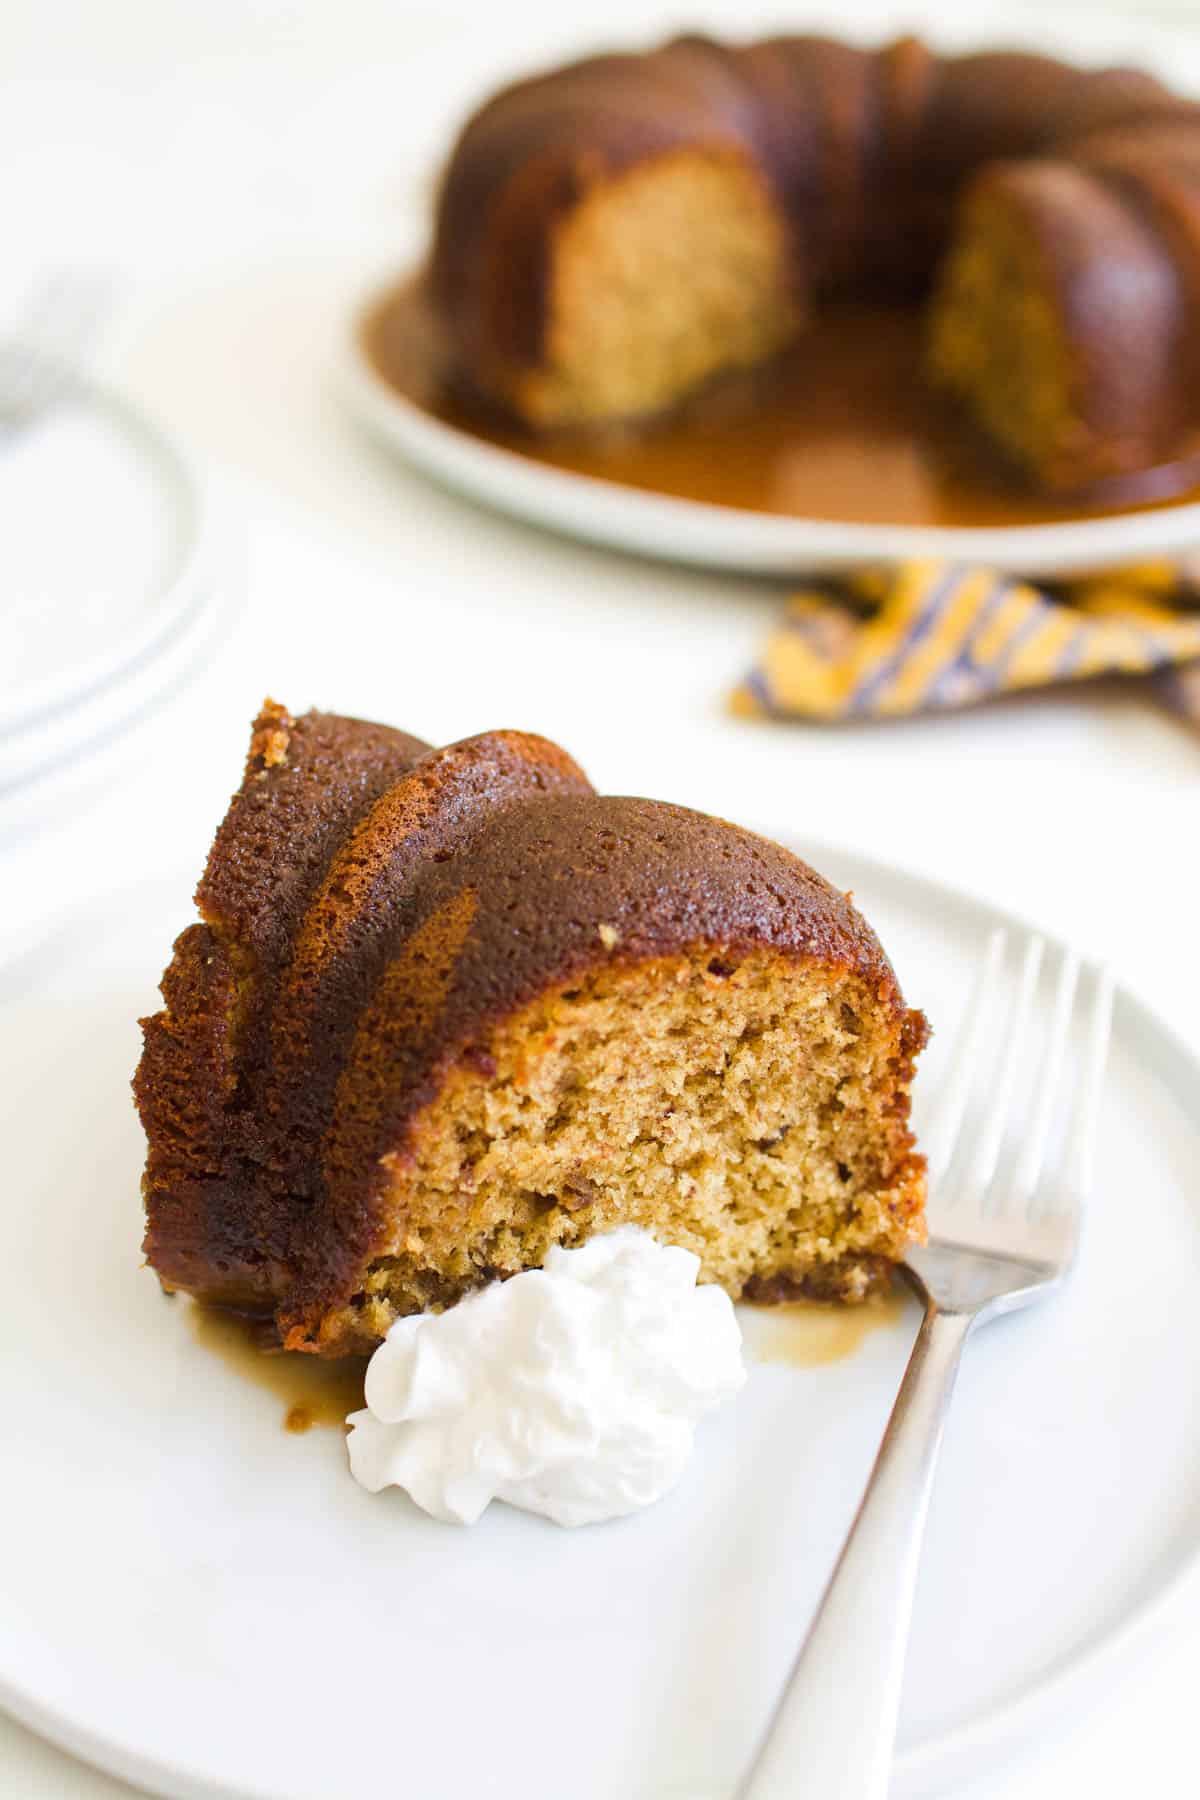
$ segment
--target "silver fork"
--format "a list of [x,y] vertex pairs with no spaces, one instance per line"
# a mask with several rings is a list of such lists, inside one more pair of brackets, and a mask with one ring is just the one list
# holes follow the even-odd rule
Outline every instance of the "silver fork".
[[[965,1014],[929,1140],[931,1213],[939,1234],[909,1256],[907,1271],[927,1309],[871,1476],[840,1557],[745,1781],[738,1800],[879,1800],[887,1791],[920,1548],[945,1419],[964,1345],[974,1328],[1059,1290],[1076,1260],[1083,1206],[1090,1184],[1097,1112],[1111,1020],[1112,982],[1107,970],[1094,971],[1087,1005],[1079,1004],[1081,962],[1071,951],[1062,954],[1031,1107],[1015,1104],[1021,1070],[1029,1054],[1035,998],[1046,951],[1041,937],[1025,940],[1008,1028],[994,1066],[983,1053],[1005,959],[1005,933],[996,931],[990,940]],[[1082,1013],[1084,1039],[1071,1126],[1061,1153],[1047,1156],[1060,1095],[1065,1103],[1067,1051]],[[970,1112],[979,1114],[978,1130],[963,1129]]]
[[93,272],[56,270],[43,277],[32,291],[14,333],[0,344],[0,441],[35,422],[64,398],[82,370],[112,301],[112,284],[105,275]]

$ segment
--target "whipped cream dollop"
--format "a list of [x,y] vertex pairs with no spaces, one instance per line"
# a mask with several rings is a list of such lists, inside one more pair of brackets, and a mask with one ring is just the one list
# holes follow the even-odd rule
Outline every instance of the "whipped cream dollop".
[[740,1330],[731,1301],[720,1288],[696,1285],[700,1259],[682,1248],[661,1245],[644,1230],[627,1225],[570,1250],[551,1248],[543,1269],[524,1272],[470,1294],[446,1312],[398,1319],[369,1362],[365,1386],[366,1409],[350,1415],[349,1458],[353,1476],[372,1493],[395,1484],[436,1519],[474,1524],[494,1497],[572,1527],[629,1514],[659,1499],[678,1481],[693,1449],[696,1421],[741,1387],[745,1379]]

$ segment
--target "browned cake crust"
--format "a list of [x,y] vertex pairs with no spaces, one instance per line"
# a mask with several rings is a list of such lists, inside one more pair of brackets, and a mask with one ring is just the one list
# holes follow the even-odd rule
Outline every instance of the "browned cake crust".
[[[1189,305],[1176,260],[1163,255],[1161,236],[1117,192],[1094,179],[1088,169],[1056,160],[992,164],[972,188],[962,243],[949,259],[933,339],[934,364],[949,386],[969,389],[993,439],[1016,461],[1030,456],[1048,488],[1070,488],[1081,470],[1097,481],[1151,464],[1177,440],[1194,415],[1194,398],[1181,376],[1189,336]],[[1094,254],[1098,240],[1107,246],[1106,256]]]
[[[909,1077],[926,1028],[906,1007],[876,937],[847,899],[784,849],[720,821],[664,803],[598,796],[568,756],[546,740],[512,732],[489,733],[438,752],[380,726],[313,712],[295,719],[269,701],[256,724],[244,781],[217,836],[197,897],[204,922],[184,931],[163,981],[164,1011],[145,1021],[145,1049],[134,1087],[148,1138],[146,1255],[165,1283],[214,1302],[272,1314],[289,1344],[332,1351],[369,1346],[380,1324],[360,1324],[366,1278],[381,1257],[395,1260],[397,1172],[410,1166],[455,1080],[486,1090],[512,1022],[604,983],[702,981],[710,990],[798,965],[837,981],[882,1034],[885,1056],[874,1072],[882,1121],[869,1153],[873,1182],[887,1192],[888,1243],[859,1246],[862,1269],[894,1254],[918,1227],[924,1183],[907,1125]],[[501,1263],[429,1287],[434,1305],[507,1266]],[[832,1263],[814,1285],[839,1286]]]
[[[1058,305],[1072,412],[1048,455],[1035,440],[1000,446],[1041,485],[1077,485],[1170,453],[1182,430],[1200,424],[1200,401],[1181,410],[1170,394],[1167,304],[1152,294],[1142,343],[1133,353],[1119,304],[1112,320],[1093,298],[1145,288],[1151,262],[1159,291],[1174,281],[1182,216],[1188,237],[1197,206],[1190,183],[1173,180],[1147,204],[1160,156],[1177,166],[1200,140],[1200,110],[1141,70],[1077,68],[1044,56],[1001,50],[944,58],[911,37],[874,51],[815,36],[780,37],[742,46],[685,36],[643,55],[598,56],[520,81],[496,95],[465,124],[446,167],[436,214],[430,283],[463,383],[537,426],[577,426],[660,411],[713,372],[770,356],[823,304],[839,296],[924,293],[961,241],[959,204],[996,165],[1018,162],[1040,240],[1040,300]],[[995,375],[936,356],[931,370],[986,431]],[[621,321],[653,316],[649,337],[630,348],[630,370],[620,368]],[[711,270],[727,265],[729,290],[757,297],[739,322]],[[688,238],[677,259],[658,254],[659,235]],[[1200,318],[1188,283],[1185,329],[1200,340]],[[755,217],[754,182],[767,197],[775,220]],[[597,347],[613,372],[606,383],[590,367]],[[1115,132],[1123,146],[1115,157],[1103,154],[1103,141]],[[1020,379],[1037,355],[1013,359]],[[656,306],[635,284],[655,284]],[[1095,420],[1112,436],[1100,447]]]
[[790,224],[797,282],[814,296],[876,284],[881,261],[908,285],[926,282],[948,235],[958,194],[974,173],[994,160],[1043,154],[1110,127],[1196,115],[1196,110],[1146,73],[1130,69],[1082,70],[1048,57],[1004,50],[941,58],[912,38],[872,51],[819,36],[795,36],[742,46],[685,36],[644,55],[602,55],[531,77],[500,91],[467,122],[449,159],[438,202],[432,271],[435,297],[455,337],[467,373],[509,359],[536,361],[543,352],[555,222],[593,186],[632,164],[680,147],[736,150],[761,168]]

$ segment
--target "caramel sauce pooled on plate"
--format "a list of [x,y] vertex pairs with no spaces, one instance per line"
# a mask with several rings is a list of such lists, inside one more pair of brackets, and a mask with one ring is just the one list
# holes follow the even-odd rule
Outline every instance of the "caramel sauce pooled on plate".
[[[232,1370],[275,1396],[282,1405],[281,1424],[288,1433],[302,1434],[317,1426],[343,1426],[348,1414],[363,1407],[367,1358],[325,1359],[271,1348],[261,1321],[230,1311],[189,1301],[188,1314],[195,1340]],[[855,1306],[804,1300],[774,1305],[740,1308],[747,1356],[754,1363],[783,1363],[809,1368],[840,1361],[855,1353],[869,1334],[898,1322],[905,1308],[905,1292],[899,1288]]]
[[1115,480],[1085,495],[1048,496],[1020,490],[938,403],[921,377],[923,320],[913,306],[842,306],[818,316],[790,349],[759,370],[723,377],[669,417],[640,427],[536,435],[456,390],[436,315],[420,277],[411,277],[384,296],[361,323],[361,345],[376,374],[398,395],[449,427],[541,464],[663,495],[767,514],[844,522],[948,527],[1029,525],[1138,511],[1200,497],[1200,455]]
[[756,1363],[783,1363],[809,1368],[840,1361],[854,1354],[872,1331],[894,1325],[904,1315],[906,1291],[898,1287],[885,1294],[854,1305],[803,1300],[742,1310],[747,1356]]
[[366,1358],[329,1360],[265,1347],[261,1322],[232,1312],[190,1303],[189,1318],[197,1342],[220,1357],[227,1367],[275,1395],[281,1403],[283,1428],[292,1433],[303,1433],[315,1426],[343,1426],[347,1414],[362,1407]]

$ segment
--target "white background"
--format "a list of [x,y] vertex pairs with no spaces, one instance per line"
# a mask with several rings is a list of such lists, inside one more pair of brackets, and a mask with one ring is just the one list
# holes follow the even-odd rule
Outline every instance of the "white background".
[[[871,851],[993,896],[1111,956],[1123,978],[1193,1039],[1200,986],[1195,965],[1200,738],[1125,690],[1011,703],[958,719],[831,731],[734,722],[724,702],[780,604],[780,587],[660,567],[574,547],[468,508],[390,462],[344,416],[331,374],[339,332],[361,284],[405,246],[428,173],[429,125],[411,93],[415,59],[496,18],[491,9],[343,0],[321,6],[109,0],[101,6],[6,0],[0,116],[0,306],[17,310],[25,283],[48,264],[107,265],[116,275],[119,304],[105,359],[108,375],[184,440],[210,474],[217,564],[231,611],[219,652],[191,686],[97,773],[85,804],[0,836],[5,921],[17,942],[106,891],[177,868],[192,875],[241,767],[246,724],[263,695],[383,718],[439,742],[506,724],[561,737],[605,790],[647,792]],[[1060,1732],[972,1788],[963,1800],[1196,1793],[1193,1716],[1200,1615]],[[0,1717],[0,1794],[108,1796],[124,1793]],[[1153,35],[1133,14],[1081,4],[1058,7],[1057,25],[1128,53]],[[618,2],[580,17],[581,39],[694,19],[698,9]],[[1152,9],[1184,42],[1178,61],[1200,90],[1200,21],[1179,5]],[[538,27],[539,7],[505,3],[506,30]],[[46,528],[69,529],[70,495],[62,495]],[[547,41],[564,33],[562,8],[545,8]]]

